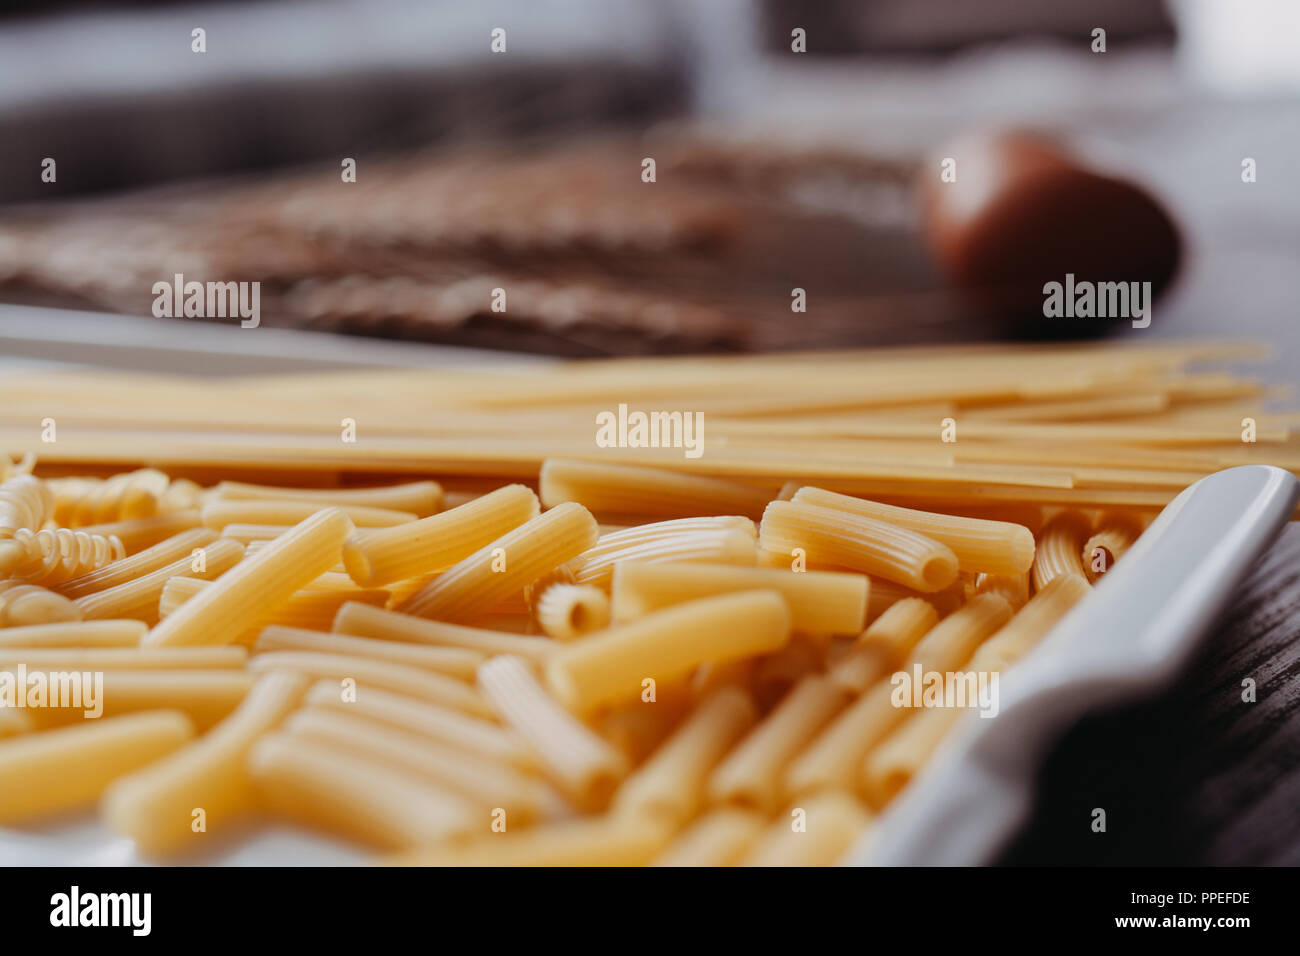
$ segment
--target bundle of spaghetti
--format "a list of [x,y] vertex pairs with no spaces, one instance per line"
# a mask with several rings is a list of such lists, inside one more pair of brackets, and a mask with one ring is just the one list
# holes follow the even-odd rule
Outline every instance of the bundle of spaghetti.
[[125,557],[125,550],[119,538],[63,528],[37,530],[17,529],[11,538],[0,540],[0,576],[10,576],[28,581],[53,586],[96,570]]

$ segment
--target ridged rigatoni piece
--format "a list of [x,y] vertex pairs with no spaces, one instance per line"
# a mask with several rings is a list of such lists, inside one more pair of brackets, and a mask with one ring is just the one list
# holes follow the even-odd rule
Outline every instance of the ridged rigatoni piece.
[[654,517],[680,518],[739,513],[757,519],[771,496],[768,492],[743,483],[643,466],[551,458],[541,465],[539,488],[543,505],[550,507],[565,502],[576,502],[596,513],[618,515],[642,515]]
[[[821,790],[852,790],[856,783],[856,773],[863,756],[907,716],[908,709],[894,706],[892,683],[887,679],[877,682],[829,723],[788,767],[784,777],[784,794],[794,796]],[[931,629],[916,645],[901,669],[909,671],[918,666],[924,671],[944,672],[956,669],[969,660],[976,647],[1011,618],[1012,609],[1004,599],[995,595],[981,595]]]
[[782,802],[780,777],[788,763],[800,750],[849,700],[849,693],[834,682],[819,675],[808,675],[798,682],[790,692],[716,768],[708,779],[707,794],[710,802],[737,804],[757,809],[767,814],[775,812]]
[[426,517],[437,512],[442,505],[443,491],[437,482],[428,480],[392,485],[372,487],[324,488],[297,488],[255,484],[233,481],[223,481],[215,487],[215,498],[227,500],[274,500],[307,501],[347,508],[352,505],[412,513],[419,517]]
[[794,494],[792,501],[841,510],[908,529],[943,543],[953,551],[962,570],[1000,574],[1022,574],[1032,567],[1035,549],[1034,535],[1029,528],[1008,522],[956,516],[893,506],[810,487],[804,487]]
[[0,779],[21,784],[0,787],[0,824],[24,823],[92,805],[113,780],[162,757],[192,739],[195,729],[185,715],[171,709],[85,722],[71,727],[7,738],[0,742]]
[[605,816],[560,822],[483,836],[467,842],[446,842],[439,846],[396,856],[383,861],[389,865],[453,867],[589,867],[642,866],[650,863],[669,841],[673,830],[666,822],[632,815],[609,814]]
[[202,569],[196,571],[194,558],[188,554],[160,568],[112,587],[90,593],[74,601],[85,620],[116,618],[133,618],[152,624],[158,622],[160,600],[163,590],[172,578],[179,575],[193,575],[206,580],[218,578],[245,558],[245,548],[236,541],[220,538],[202,547]]
[[768,825],[767,817],[756,812],[734,807],[724,807],[712,810],[700,817],[678,835],[654,861],[653,865],[660,867],[718,867],[735,865],[750,848]]
[[487,657],[484,653],[463,648],[426,646],[408,643],[280,626],[269,626],[261,631],[253,647],[255,655],[275,651],[312,651],[335,655],[344,655],[428,670],[467,681],[473,680],[478,668]]
[[230,524],[277,525],[292,526],[304,521],[326,507],[336,508],[345,513],[357,528],[385,528],[416,521],[415,513],[354,505],[327,505],[316,501],[261,500],[235,500],[215,499],[205,504],[201,511],[203,524],[212,529],[220,529]]
[[858,694],[883,677],[909,653],[920,639],[934,627],[938,620],[938,613],[930,603],[919,598],[905,598],[892,605],[868,627],[854,644],[828,671],[830,679],[846,690]]
[[455,792],[482,809],[485,817],[491,809],[503,808],[510,822],[531,822],[544,816],[558,800],[553,789],[535,776],[521,772],[504,763],[484,758],[466,750],[444,745],[421,735],[384,724],[356,713],[310,705],[294,713],[285,721],[283,729],[289,736],[338,746],[431,780],[436,784]]
[[[156,668],[135,670],[106,669],[96,674],[102,674],[102,693],[99,700],[105,718],[151,710],[175,710],[185,713],[200,732],[205,731],[223,719],[238,706],[254,682],[254,676],[241,668],[209,669],[178,669]],[[65,724],[84,719],[85,706],[47,707],[28,711],[38,726]],[[51,686],[50,671],[44,671],[46,686]],[[37,670],[28,668],[29,679]]]
[[957,558],[946,545],[913,531],[850,512],[793,501],[772,501],[765,512],[760,527],[759,542],[764,549],[790,554],[797,548],[802,549],[809,560],[842,566],[888,579],[923,592],[939,591],[951,584],[958,575]]
[[603,704],[635,698],[642,690],[642,681],[649,677],[662,684],[683,677],[703,662],[723,662],[773,651],[785,645],[790,636],[790,610],[778,591],[757,591],[725,595],[678,605],[562,646],[546,668],[547,684],[565,706],[582,716]]
[[308,651],[272,651],[256,654],[248,663],[249,670],[255,673],[267,673],[276,670],[288,670],[304,674],[316,680],[354,680],[358,697],[373,689],[388,691],[457,710],[476,717],[492,717],[493,712],[473,688],[464,681],[425,669],[360,656]]
[[525,486],[513,483],[450,510],[393,528],[350,536],[342,551],[345,567],[356,583],[363,586],[378,586],[451,567],[514,529],[538,516],[540,507],[536,494]]
[[64,595],[37,584],[31,584],[18,579],[0,581],[0,629],[56,623],[81,621],[82,615],[80,609]]
[[261,615],[275,608],[338,562],[343,541],[353,529],[352,523],[341,510],[327,509],[313,515],[260,551],[221,576],[215,585],[184,604],[146,635],[145,643],[155,646],[224,643],[232,642]]
[[506,632],[429,620],[350,601],[341,606],[334,620],[333,631],[339,633],[426,645],[467,648],[487,655],[508,654],[519,656],[540,664],[550,660],[560,649],[556,643],[545,639]]
[[[907,720],[868,754],[861,765],[858,788],[875,808],[884,807],[918,773],[964,711],[958,708],[937,708],[923,711]],[[1063,575],[1056,578],[1030,600],[1020,612],[979,647],[969,662],[968,671],[1001,673],[1010,668],[1030,651],[1037,642],[1047,635],[1074,605],[1089,593],[1090,588],[1078,575]]]
[[625,758],[557,703],[536,680],[531,669],[523,659],[501,655],[480,666],[477,687],[499,718],[533,748],[546,772],[579,807],[589,811],[603,809],[628,769]]
[[[348,588],[320,587],[320,578],[306,588],[296,592],[280,605],[259,618],[234,640],[238,643],[251,646],[266,627],[276,626],[312,630],[328,630],[342,605],[351,601],[382,607],[390,595],[386,589],[361,589],[352,585],[350,579],[345,576]],[[187,601],[211,586],[211,582],[189,577],[177,576],[168,579],[158,599],[158,614],[161,619],[166,617]]]
[[310,705],[352,713],[435,740],[440,743],[525,770],[535,770],[538,761],[530,749],[515,733],[490,721],[470,716],[464,712],[422,701],[404,695],[363,687],[354,695],[346,696],[337,681],[316,682],[308,691],[306,702]]
[[[115,832],[133,839],[138,849],[148,854],[165,854],[198,847],[209,833],[219,838],[227,825],[253,806],[253,791],[244,770],[248,752],[256,738],[276,727],[301,699],[307,687],[306,679],[294,674],[279,673],[263,676],[250,690],[239,706],[207,734],[163,759],[115,782],[105,794],[101,806],[104,819]],[[196,833],[193,827],[195,809],[203,809],[205,829]]]
[[[727,526],[638,537],[628,534],[642,529],[634,528],[606,535],[591,549],[570,563],[575,582],[610,589],[614,568],[620,563],[705,562],[747,567],[754,566],[757,554],[756,537],[753,522],[746,518],[738,518],[745,526]],[[731,518],[715,520],[732,522]],[[704,521],[709,519],[685,519]]]
[[754,589],[775,590],[782,594],[791,609],[793,630],[816,635],[855,634],[861,631],[865,619],[870,582],[863,574],[819,571],[798,572],[772,569],[743,568],[697,563],[650,564],[625,562],[616,566],[612,589],[612,609],[615,622],[625,622],[666,607],[705,597]]
[[561,504],[500,537],[451,567],[406,601],[399,609],[404,613],[453,622],[463,622],[494,607],[538,578],[575,557],[595,544],[599,534],[597,523],[588,510],[578,504]]
[[660,817],[679,827],[694,817],[704,804],[706,781],[709,773],[756,720],[756,711],[750,695],[739,687],[723,687],[703,701],[652,755],[626,779],[614,798],[614,812],[635,816]]
[[580,585],[557,582],[544,587],[534,602],[534,616],[543,633],[555,640],[566,642],[609,626],[611,617],[610,598],[602,589],[592,585]]
[[126,555],[132,555],[161,542],[183,531],[201,526],[201,517],[197,508],[189,508],[143,518],[89,525],[80,530],[90,533],[116,537],[122,542]]
[[57,585],[58,592],[74,599],[82,597],[133,581],[145,575],[181,560],[190,558],[194,550],[204,548],[216,541],[219,536],[215,531],[205,528],[192,528],[181,532],[143,550],[111,563],[97,570]]
[[1067,574],[1086,575],[1082,557],[1084,546],[1091,532],[1091,523],[1086,515],[1081,512],[1067,510],[1060,513],[1046,523],[1040,533],[1032,573],[1035,590],[1041,590],[1057,576]]
[[343,834],[362,843],[393,850],[423,845],[488,828],[491,819],[458,795],[425,779],[332,744],[309,741],[280,732],[261,737],[252,747],[245,762],[262,804],[285,818]]
[[76,648],[119,647],[136,647],[149,628],[145,623],[131,619],[84,621],[63,622],[7,628],[0,631],[0,654],[7,647]]
[[1110,512],[1100,516],[1094,533],[1085,543],[1081,556],[1088,582],[1094,583],[1118,561],[1136,541],[1143,531],[1143,525],[1136,515]]
[[[772,824],[758,839],[750,852],[739,861],[742,866],[830,866],[842,863],[849,852],[869,832],[872,822],[871,814],[847,793],[833,791],[809,798]],[[793,812],[801,810],[804,816],[802,830],[794,827]]]

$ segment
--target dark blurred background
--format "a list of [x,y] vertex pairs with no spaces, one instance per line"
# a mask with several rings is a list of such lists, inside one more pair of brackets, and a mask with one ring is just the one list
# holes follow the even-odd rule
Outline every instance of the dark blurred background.
[[[810,5],[792,0],[481,0],[248,0],[215,4],[10,2],[0,19],[0,303],[0,350],[42,356],[57,314],[62,339],[107,334],[103,313],[149,316],[152,282],[172,277],[262,282],[263,326],[567,355],[827,347],[1093,334],[1256,337],[1276,345],[1285,382],[1300,368],[1292,262],[1300,252],[1300,194],[1291,180],[1300,148],[1300,6],[1287,0],[834,0]],[[1150,265],[1139,253],[1163,241],[1136,236],[1132,276],[1169,286],[1147,331],[1119,322],[1050,323],[1003,298],[975,295],[936,251],[935,227],[922,212],[952,138],[1015,130],[1054,141],[1082,171],[1134,184],[1177,229],[1177,246]],[[1052,276],[1130,236],[1122,209],[1085,236],[1064,210],[1042,209],[1038,231],[961,239],[1011,251],[1062,243]],[[188,329],[196,350],[221,351],[215,332]],[[492,288],[511,293],[506,313],[490,310]],[[357,183],[340,181],[342,158],[357,160]],[[793,288],[806,290],[807,313],[790,312]],[[641,182],[641,159],[656,159],[656,183]],[[496,27],[506,30],[505,53],[490,50]],[[1242,161],[1255,160],[1257,181],[1242,182]],[[40,177],[47,156],[57,162],[56,182]],[[193,29],[205,30],[206,53],[193,52]],[[1096,28],[1105,30],[1105,52],[1094,52]]]

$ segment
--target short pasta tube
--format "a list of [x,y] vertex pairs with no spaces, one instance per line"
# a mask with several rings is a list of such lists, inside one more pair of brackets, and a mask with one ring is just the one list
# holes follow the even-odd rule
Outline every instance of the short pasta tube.
[[911,530],[850,512],[793,501],[772,501],[764,514],[760,528],[760,545],[765,549],[787,553],[802,549],[809,560],[837,565],[880,576],[923,592],[938,591],[953,583],[959,573],[956,555],[945,544]]
[[757,518],[771,496],[767,491],[734,481],[635,465],[551,458],[541,465],[539,489],[543,504],[549,507],[565,502],[576,502],[599,514],[628,515],[681,518],[737,513]]

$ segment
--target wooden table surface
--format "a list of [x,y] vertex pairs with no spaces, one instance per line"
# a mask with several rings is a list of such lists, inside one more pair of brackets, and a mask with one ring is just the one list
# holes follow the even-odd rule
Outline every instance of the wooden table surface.
[[[1041,770],[1039,800],[1032,820],[1002,857],[1012,865],[1300,865],[1300,523],[1288,526],[1240,590],[1240,596],[1209,633],[1199,654],[1170,691],[1146,702],[1084,719],[1064,738]],[[1093,809],[1106,810],[1106,833],[1092,832]],[[1255,703],[1243,702],[1244,679],[1255,681]]]

